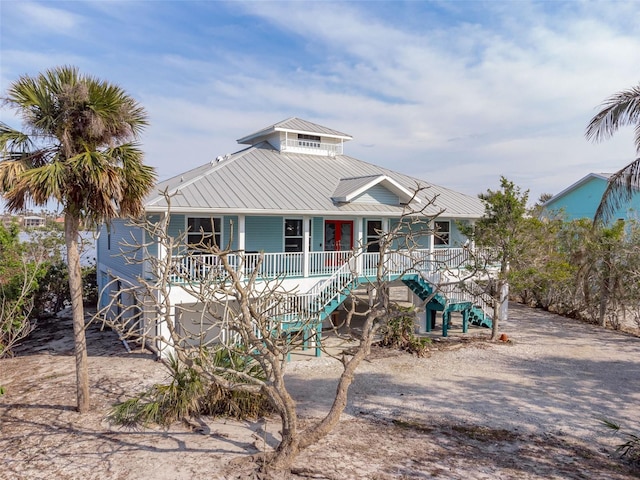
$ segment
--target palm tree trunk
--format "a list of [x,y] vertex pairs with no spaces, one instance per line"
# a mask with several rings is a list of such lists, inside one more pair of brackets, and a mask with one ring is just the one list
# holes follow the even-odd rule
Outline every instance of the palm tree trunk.
[[79,413],[87,413],[90,407],[88,372],[88,363],[86,343],[82,288],[82,275],[78,242],[80,221],[76,215],[68,212],[65,215],[65,237],[67,253],[67,261],[72,308],[76,367],[77,407]]

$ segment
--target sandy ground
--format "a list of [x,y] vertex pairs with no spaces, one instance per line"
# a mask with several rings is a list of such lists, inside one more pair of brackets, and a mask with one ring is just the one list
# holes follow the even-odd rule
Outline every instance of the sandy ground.
[[[631,432],[640,433],[640,337],[606,330],[514,304],[504,328],[512,342],[495,344],[478,341],[462,342],[455,332],[450,341],[436,342],[439,347],[430,357],[421,359],[402,353],[377,349],[361,367],[352,387],[349,405],[337,430],[318,444],[302,453],[294,467],[294,478],[335,479],[623,479],[640,477],[640,473],[611,454],[620,440],[600,425],[600,417],[623,423]],[[0,381],[8,390],[0,400],[0,479],[221,479],[246,477],[236,461],[277,443],[277,419],[244,422],[204,419],[198,429],[175,423],[170,429],[119,430],[103,420],[109,406],[166,377],[164,369],[148,354],[139,351],[128,355],[114,334],[90,327],[88,334],[93,411],[83,417],[74,412],[75,392],[70,319],[62,318],[39,329],[19,350],[17,357],[0,361]],[[315,421],[329,407],[339,371],[337,362],[329,358],[305,358],[291,362],[287,380],[299,406],[303,424]],[[474,329],[465,338],[486,337],[486,330]]]

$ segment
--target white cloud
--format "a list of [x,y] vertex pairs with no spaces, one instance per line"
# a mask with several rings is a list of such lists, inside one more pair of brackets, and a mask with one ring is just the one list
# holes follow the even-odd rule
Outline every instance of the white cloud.
[[36,33],[40,34],[48,32],[65,33],[71,34],[82,22],[82,17],[70,11],[31,2],[16,2],[16,6],[21,17],[21,26],[26,26],[30,29],[38,29]]
[[[94,73],[116,81],[140,99],[150,112],[152,124],[144,140],[149,159],[165,177],[236,149],[235,138],[294,114],[355,136],[346,147],[348,154],[473,194],[497,186],[501,174],[532,190],[532,198],[543,192],[557,192],[590,171],[616,170],[632,159],[633,144],[625,131],[603,145],[594,146],[583,139],[584,128],[600,102],[613,93],[639,82],[640,40],[634,33],[640,9],[635,2],[617,2],[615,8],[599,3],[519,2],[399,4],[394,15],[381,16],[378,3],[295,3],[253,2],[233,3],[231,7],[256,19],[251,35],[286,35],[286,41],[296,43],[295,57],[289,43],[276,44],[266,55],[261,47],[228,40],[243,33],[240,27],[224,26],[225,33],[211,31],[205,14],[214,15],[216,4],[182,3],[203,13],[190,30],[173,32],[173,23],[161,15],[146,15],[141,30],[128,35],[133,48],[99,52],[94,59],[67,49],[56,55],[55,65],[70,57],[75,65],[102,67]],[[167,35],[177,39],[167,51],[151,52],[134,49],[136,40],[157,29],[167,29]],[[75,14],[37,4],[26,4],[36,8],[33,21],[41,22],[47,8],[60,17],[60,30],[73,29],[83,19]],[[43,54],[14,51],[6,65],[9,72],[24,64],[50,66]],[[108,3],[104,12],[118,21],[127,13],[124,4],[113,10]],[[426,16],[427,6],[438,12]],[[466,8],[475,9],[474,16],[467,15]]]

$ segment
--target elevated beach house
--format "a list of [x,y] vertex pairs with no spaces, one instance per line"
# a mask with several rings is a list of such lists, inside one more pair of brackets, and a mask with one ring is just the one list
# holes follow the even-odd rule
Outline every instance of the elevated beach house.
[[[184,249],[173,258],[179,270],[190,274],[166,278],[170,283],[171,315],[184,321],[191,315],[198,316],[197,300],[183,287],[185,282],[196,282],[218,263],[214,255],[196,251],[202,240],[231,248],[238,269],[250,269],[264,255],[259,275],[265,281],[279,277],[283,289],[297,292],[313,310],[305,313],[315,315],[318,333],[357,285],[360,289],[374,276],[380,257],[378,240],[383,233],[393,229],[408,210],[418,211],[430,227],[427,233],[413,239],[410,270],[404,252],[408,247],[400,242],[384,258],[386,279],[406,289],[406,300],[422,306],[419,321],[421,330],[431,330],[438,311],[446,320],[452,311],[461,312],[465,330],[468,323],[490,327],[490,311],[480,298],[472,298],[454,282],[441,282],[444,273],[462,269],[473,245],[458,231],[458,222],[473,222],[484,214],[484,207],[478,198],[460,193],[353,158],[344,153],[345,143],[352,139],[350,135],[297,118],[290,118],[238,139],[238,143],[249,146],[237,152],[224,156],[158,184],[154,194],[146,200],[146,212],[149,217],[166,215],[169,207],[164,191],[171,193],[169,231],[176,235],[184,234]],[[122,241],[150,242],[144,251],[148,258],[167,254],[140,230],[122,219],[100,234],[97,249],[97,267],[102,307],[107,304],[124,284],[133,284],[152,275],[143,257],[128,263],[120,253]],[[119,299],[120,305],[138,301],[130,295]],[[441,283],[447,283],[446,288],[435,289]]]

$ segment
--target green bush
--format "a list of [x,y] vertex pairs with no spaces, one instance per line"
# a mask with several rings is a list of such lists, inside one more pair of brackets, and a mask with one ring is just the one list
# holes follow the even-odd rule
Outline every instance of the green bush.
[[413,307],[398,307],[396,311],[382,328],[382,339],[380,343],[381,346],[403,350],[413,353],[420,357],[427,356],[431,339],[424,337],[419,337],[414,334],[414,323],[415,317]]
[[[175,358],[170,362],[171,380],[170,384],[157,384],[139,395],[114,406],[108,416],[108,420],[115,424],[131,428],[153,424],[167,426],[176,421],[202,415],[221,416],[240,419],[253,419],[274,412],[265,395],[242,391],[229,390],[205,379],[196,369],[183,366]],[[260,379],[264,379],[264,373],[258,364],[238,354],[233,354],[224,349],[220,349],[200,358],[198,363],[208,362],[221,368],[232,368]],[[238,376],[231,373],[224,375],[229,380],[239,380]]]

